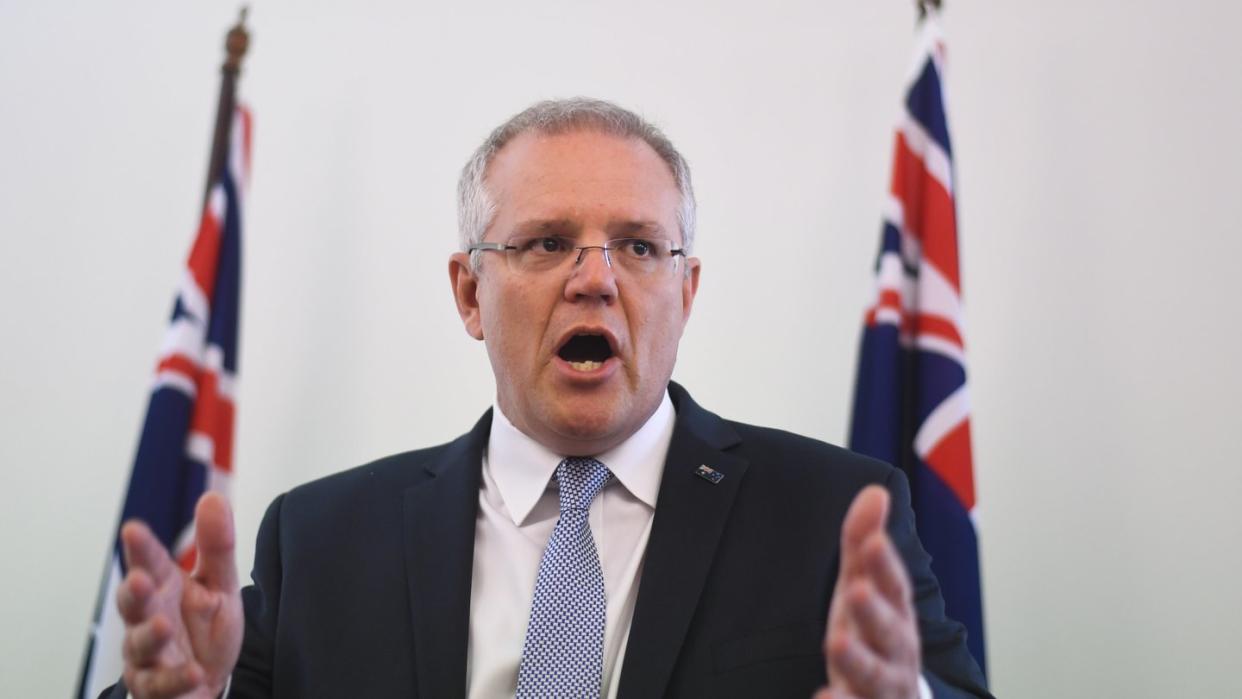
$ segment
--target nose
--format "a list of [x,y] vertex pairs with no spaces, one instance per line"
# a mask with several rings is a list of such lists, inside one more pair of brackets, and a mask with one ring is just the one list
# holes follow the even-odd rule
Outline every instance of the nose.
[[612,266],[611,256],[609,248],[605,246],[578,246],[578,254],[575,261],[575,266],[581,265],[588,253],[593,250],[599,250],[603,257],[606,265]]
[[[599,299],[609,304],[616,299],[617,291],[616,277],[612,266],[610,253],[602,246],[596,247],[584,247],[578,251],[578,255],[565,286],[565,298],[570,301],[584,299]],[[598,256],[593,254],[598,251]]]

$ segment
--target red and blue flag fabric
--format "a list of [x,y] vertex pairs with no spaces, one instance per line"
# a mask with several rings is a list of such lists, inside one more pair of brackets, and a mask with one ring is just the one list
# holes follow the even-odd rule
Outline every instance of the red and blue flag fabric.
[[[235,108],[223,168],[210,186],[200,222],[178,289],[157,363],[145,419],[120,520],[140,519],[146,523],[184,569],[191,570],[195,562],[193,519],[196,502],[208,490],[227,492],[233,468],[234,421],[237,374],[243,196],[249,175],[251,116],[244,107]],[[79,697],[94,697],[120,677],[123,624],[115,605],[116,590],[125,574],[118,529],[102,583],[81,677]]]
[[934,9],[921,22],[903,108],[896,130],[890,187],[875,270],[875,293],[866,315],[860,350],[849,447],[902,468],[909,477],[920,539],[933,558],[932,567],[940,582],[948,615],[967,626],[969,650],[984,668],[984,636],[977,540],[973,515],[976,504],[973,471],[955,199],[956,188],[943,85],[945,49]]

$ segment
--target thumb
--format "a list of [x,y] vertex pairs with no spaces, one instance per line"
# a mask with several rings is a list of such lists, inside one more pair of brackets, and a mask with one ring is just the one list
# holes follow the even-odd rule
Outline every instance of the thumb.
[[856,496],[849,508],[845,517],[842,534],[842,553],[846,570],[851,567],[851,560],[869,538],[876,533],[883,532],[887,519],[890,499],[888,492],[884,487],[872,484],[866,487]]
[[220,591],[232,592],[238,587],[238,579],[234,553],[235,545],[235,536],[231,509],[226,498],[216,492],[208,492],[201,497],[196,507],[195,522],[195,538],[198,555],[195,577],[200,580],[209,588]]

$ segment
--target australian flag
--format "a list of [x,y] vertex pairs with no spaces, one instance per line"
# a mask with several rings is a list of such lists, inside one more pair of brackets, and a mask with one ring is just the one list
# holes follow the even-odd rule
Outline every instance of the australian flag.
[[[145,522],[183,568],[191,571],[195,562],[193,518],[196,501],[208,490],[227,492],[233,466],[234,411],[237,368],[241,259],[241,216],[249,169],[251,118],[246,108],[235,108],[224,165],[209,189],[200,224],[182,276],[157,364],[146,416],[120,521],[137,518]],[[116,590],[125,573],[118,535],[114,542],[102,584],[81,676],[79,697],[94,697],[120,677],[123,624],[115,605]]]
[[851,448],[901,467],[909,477],[920,539],[933,558],[932,567],[940,582],[948,615],[968,627],[968,647],[981,667],[986,667],[977,540],[972,516],[976,505],[972,459],[955,202],[955,182],[943,87],[944,46],[934,9],[922,21],[903,108],[896,130],[891,179],[875,273],[875,294],[867,311],[861,344],[850,441]]

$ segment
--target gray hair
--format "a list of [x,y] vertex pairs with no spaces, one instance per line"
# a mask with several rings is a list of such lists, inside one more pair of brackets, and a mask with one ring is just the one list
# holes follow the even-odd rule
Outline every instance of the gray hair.
[[495,215],[496,205],[486,187],[485,178],[487,168],[498,152],[515,137],[528,131],[551,135],[584,130],[590,130],[626,138],[637,138],[647,143],[670,168],[681,197],[677,218],[682,238],[682,247],[688,253],[692,251],[695,231],[696,205],[688,164],[664,134],[656,127],[635,113],[607,101],[579,97],[567,99],[541,101],[512,117],[495,129],[475,152],[463,169],[458,184],[458,214],[460,245],[463,251],[482,240]]

